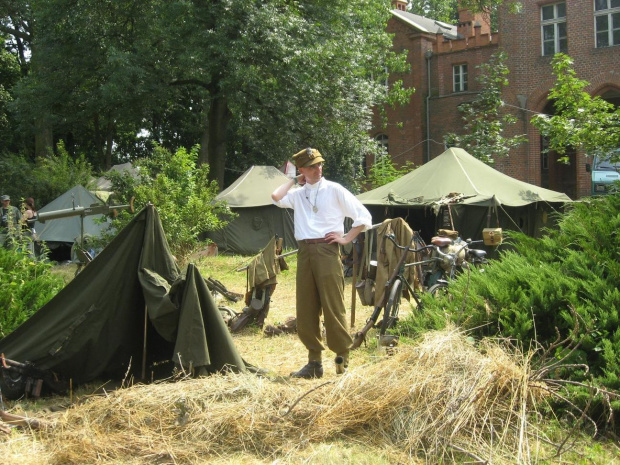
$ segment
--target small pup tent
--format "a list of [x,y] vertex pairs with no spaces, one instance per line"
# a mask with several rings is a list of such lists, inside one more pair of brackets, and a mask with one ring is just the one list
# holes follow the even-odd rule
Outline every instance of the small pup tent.
[[191,264],[182,275],[169,250],[157,211],[151,204],[142,210],[63,290],[12,333],[0,340],[0,353],[12,361],[32,364],[37,370],[53,372],[59,379],[73,380],[74,385],[97,379],[121,380],[130,375],[140,379],[151,379],[153,372],[169,377],[174,366],[199,375],[227,369],[245,372],[246,367],[235,346],[223,319],[199,271]]
[[378,222],[391,217],[407,217],[414,230],[422,229],[423,238],[428,239],[440,228],[457,229],[463,238],[482,239],[482,229],[498,227],[522,231],[532,236],[538,236],[541,228],[548,225],[549,214],[571,200],[567,195],[520,181],[504,174],[485,164],[462,149],[453,147],[422,166],[390,183],[356,196],[373,213],[373,221]]
[[273,166],[253,166],[246,171],[231,185],[216,196],[215,201],[226,201],[230,208],[239,216],[222,229],[210,232],[207,237],[217,244],[220,251],[226,251],[243,255],[255,255],[263,249],[275,235],[283,239],[283,249],[290,249],[298,248],[294,236],[293,211],[277,207],[272,201],[271,194],[276,188],[291,179]]
[[[109,228],[109,223],[104,220],[106,215],[91,215],[83,218],[76,216],[45,221],[44,223],[37,221],[35,227],[38,240],[46,242],[47,246],[53,251],[62,247],[67,249],[66,256],[69,260],[70,249],[74,242],[79,241],[82,234],[86,237],[99,237],[104,229]],[[77,185],[72,188],[39,210],[38,214],[61,210],[66,210],[78,207],[100,206],[104,204],[100,199],[81,185]]]

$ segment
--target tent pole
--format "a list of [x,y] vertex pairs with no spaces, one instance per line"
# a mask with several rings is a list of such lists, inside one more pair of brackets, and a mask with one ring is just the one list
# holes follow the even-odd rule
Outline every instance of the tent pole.
[[352,278],[351,311],[351,320],[350,327],[354,329],[355,323],[356,301],[356,285],[358,262],[358,256],[356,244],[357,240],[354,240],[352,244],[353,244],[353,263]]
[[80,248],[83,249],[84,249],[84,217],[82,214],[80,217],[81,221],[80,226],[81,224],[80,243]]
[[147,330],[148,316],[147,307],[145,303],[144,323],[143,344],[143,352],[141,377],[143,382],[146,378],[146,366],[147,344]]

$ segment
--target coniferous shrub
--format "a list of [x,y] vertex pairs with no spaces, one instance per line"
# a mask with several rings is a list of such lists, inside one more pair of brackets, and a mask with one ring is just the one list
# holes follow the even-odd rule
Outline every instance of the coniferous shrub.
[[[560,338],[580,343],[578,349],[571,353],[566,363],[588,365],[589,372],[578,367],[554,373],[559,377],[579,382],[593,379],[597,385],[616,391],[620,390],[620,329],[618,311],[620,307],[620,195],[614,194],[576,202],[559,218],[557,229],[549,230],[542,239],[533,238],[517,232],[509,232],[510,249],[502,251],[499,258],[488,265],[483,273],[475,271],[462,273],[450,286],[449,295],[436,299],[424,295],[424,312],[412,312],[412,316],[399,326],[405,335],[442,327],[448,321],[456,322],[476,337],[493,336],[513,339],[525,347],[548,347]],[[590,394],[583,390],[576,390],[575,399],[580,398],[585,403]],[[558,348],[555,355],[558,359],[568,353]],[[620,409],[620,402],[611,400],[615,410]]]

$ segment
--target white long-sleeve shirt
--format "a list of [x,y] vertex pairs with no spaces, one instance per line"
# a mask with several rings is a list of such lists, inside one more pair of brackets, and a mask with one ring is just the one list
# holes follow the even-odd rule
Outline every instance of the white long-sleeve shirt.
[[344,219],[348,217],[353,220],[352,228],[364,224],[364,230],[371,228],[372,224],[372,218],[369,212],[358,199],[340,184],[322,178],[321,180],[313,185],[306,183],[302,188],[291,190],[278,202],[274,202],[278,207],[290,208],[295,211],[294,227],[296,240],[323,238],[328,232],[338,232],[344,234]]

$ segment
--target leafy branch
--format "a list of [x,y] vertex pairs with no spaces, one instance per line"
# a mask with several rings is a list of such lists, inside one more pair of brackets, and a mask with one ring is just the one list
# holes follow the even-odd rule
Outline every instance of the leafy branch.
[[567,55],[559,53],[555,55],[552,61],[553,73],[556,77],[556,81],[548,96],[549,100],[553,102],[555,115],[537,115],[532,118],[531,122],[548,141],[548,150],[552,150],[563,156],[558,159],[564,162],[568,162],[568,157],[564,154],[571,149],[580,150],[589,155],[606,153],[620,146],[620,109],[615,109],[614,105],[597,96],[592,97],[585,89],[590,83],[586,81],[579,79],[573,67],[573,60]]

